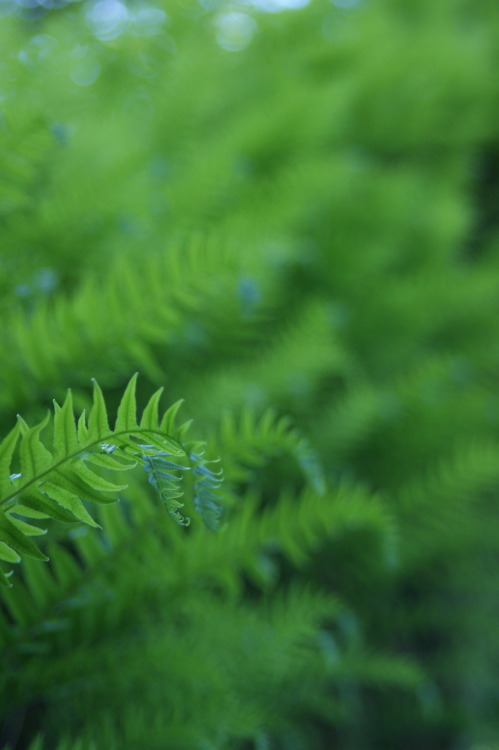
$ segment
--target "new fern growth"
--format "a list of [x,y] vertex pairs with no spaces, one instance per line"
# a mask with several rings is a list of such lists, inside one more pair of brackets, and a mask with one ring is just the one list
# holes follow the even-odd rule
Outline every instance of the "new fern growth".
[[[218,490],[221,483],[221,473],[212,472],[207,466],[208,461],[202,457],[203,443],[184,440],[190,421],[176,427],[175,420],[181,401],[175,403],[159,417],[158,408],[163,388],[152,394],[138,422],[135,394],[137,375],[134,375],[128,384],[118,408],[114,429],[109,426],[107,407],[100,386],[94,380],[93,403],[87,418],[85,411],[75,420],[70,390],[62,406],[54,402],[54,415],[48,414],[42,422],[31,428],[20,416],[16,426],[0,444],[0,560],[9,563],[18,563],[24,555],[40,560],[48,559],[32,538],[47,532],[35,522],[52,519],[68,523],[82,522],[92,526],[99,526],[86,508],[85,502],[103,503],[114,502],[117,493],[127,486],[110,481],[98,473],[99,469],[123,471],[142,465],[152,486],[157,490],[170,516],[180,525],[187,526],[191,520],[180,512],[184,495],[182,475],[191,469],[194,475],[194,506],[210,529],[218,528],[222,512]],[[40,435],[50,424],[53,432],[51,451]],[[8,577],[12,574],[0,571],[0,583],[9,585]]]

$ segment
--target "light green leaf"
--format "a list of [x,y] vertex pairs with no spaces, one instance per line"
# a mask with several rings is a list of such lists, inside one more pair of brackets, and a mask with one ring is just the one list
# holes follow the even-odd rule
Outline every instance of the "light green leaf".
[[147,428],[155,430],[159,430],[158,407],[159,401],[163,392],[164,388],[160,387],[150,398],[143,412],[140,424],[140,428]]
[[46,534],[46,529],[37,526],[26,522],[12,515],[13,513],[18,514],[18,508],[16,507],[11,511],[7,515],[11,522],[21,531],[28,536],[40,536]]
[[76,476],[82,479],[93,489],[103,492],[117,492],[121,490],[126,489],[127,485],[120,484],[120,485],[110,482],[94,472],[83,462],[79,461],[78,463],[74,462],[71,463],[71,467]]
[[19,421],[16,425],[8,434],[0,444],[0,497],[10,494],[12,488],[10,478],[10,468],[13,454],[15,450],[20,434],[20,424]]
[[78,420],[78,439],[81,444],[84,445],[89,441],[89,431],[86,422],[86,412],[84,409]]
[[136,467],[139,461],[128,456],[124,456],[120,454],[116,455],[116,454],[111,455],[106,453],[89,453],[84,456],[83,459],[87,464],[89,463],[103,468],[107,470],[118,471],[124,471],[132,469]]
[[96,380],[93,378],[93,403],[89,414],[88,425],[88,435],[90,440],[103,438],[111,432],[108,421],[106,405],[102,391]]
[[180,408],[184,402],[184,399],[180,399],[167,409],[161,420],[160,429],[163,433],[173,434],[175,429],[175,422],[176,416]]
[[[29,524],[22,520],[13,516],[9,512],[8,516],[12,523],[21,531],[28,536],[40,536],[46,534],[47,530],[39,527],[32,524]],[[14,512],[18,512],[16,507]]]
[[0,513],[0,541],[3,542],[14,550],[19,553],[25,554],[35,559],[47,561],[48,559],[30,539],[18,529],[6,515]]
[[179,442],[183,442],[184,439],[187,432],[192,424],[193,420],[188,420],[179,427],[176,431],[176,432]]
[[10,512],[14,512],[20,515],[31,518],[40,520],[44,520],[50,517],[48,514],[34,509],[22,504],[23,503],[18,503],[12,508]]
[[43,495],[38,492],[30,490],[21,494],[20,499],[21,501],[19,505],[14,506],[13,511],[20,514],[29,517],[37,517],[28,512],[24,514],[24,509],[26,508],[61,522],[75,524],[78,520],[74,515],[62,507],[47,496]]
[[90,515],[83,504],[79,496],[69,490],[51,482],[44,482],[41,489],[47,496],[54,500],[60,505],[71,512],[78,520],[82,521],[91,526],[96,527],[100,527]]
[[51,477],[51,481],[55,484],[80,498],[99,504],[113,502],[117,501],[115,497],[109,497],[107,493],[104,494],[96,490],[91,487],[79,477],[77,473],[67,466],[61,466]]
[[[20,446],[21,475],[25,478],[31,478],[42,474],[48,469],[52,462],[52,456],[40,439],[40,433],[47,425],[51,416],[48,413],[46,417],[40,424],[26,430],[23,435]],[[25,430],[26,423],[23,420],[19,420],[21,424],[21,431]]]
[[137,372],[131,379],[126,389],[119,406],[117,416],[115,427],[115,432],[131,432],[138,427],[136,417],[136,399],[135,395],[136,385],[138,374]]
[[53,440],[54,460],[57,461],[78,451],[80,447],[78,442],[73,407],[71,391],[68,392],[62,408],[54,400],[54,436]]
[[4,543],[0,541],[0,559],[6,562],[13,563],[20,563],[21,557],[13,549]]

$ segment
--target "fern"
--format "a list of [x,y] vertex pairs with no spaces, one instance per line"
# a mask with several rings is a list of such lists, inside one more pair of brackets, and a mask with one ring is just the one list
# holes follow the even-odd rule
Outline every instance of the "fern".
[[232,320],[232,338],[245,337],[250,326],[241,326],[242,312],[237,292],[237,281],[240,275],[261,267],[260,253],[238,257],[229,253],[226,242],[195,236],[171,241],[167,248],[139,258],[131,251],[113,258],[103,273],[89,274],[71,299],[62,295],[40,301],[28,315],[24,309],[13,309],[6,317],[0,333],[0,340],[10,352],[9,361],[0,374],[0,413],[12,404],[28,402],[59,380],[61,370],[70,367],[80,382],[93,375],[109,384],[113,382],[103,353],[112,353],[118,373],[137,367],[155,384],[164,382],[164,370],[161,366],[165,351],[180,358],[193,316],[198,315],[204,328],[219,330],[222,319],[227,333],[227,320]]
[[[192,387],[187,381],[185,392],[193,408],[201,408],[205,419],[215,420],[223,410],[240,408],[247,404],[261,408],[272,404],[282,410],[288,411],[291,405],[295,413],[301,414],[306,413],[311,400],[315,397],[320,382],[327,376],[344,377],[351,372],[353,364],[331,323],[330,307],[319,299],[307,304],[297,319],[288,320],[284,330],[272,338],[267,335],[266,348],[254,351],[242,369],[240,364],[225,365],[219,371],[211,372],[203,380],[203,388],[197,378]],[[206,392],[211,393],[208,402],[202,395]]]
[[[23,555],[46,561],[46,556],[31,539],[46,532],[32,521],[52,519],[68,523],[82,522],[92,526],[99,526],[85,506],[85,501],[100,503],[112,502],[118,492],[127,486],[109,481],[92,468],[125,471],[141,463],[148,476],[149,481],[158,492],[172,518],[183,526],[190,522],[177,511],[183,504],[179,500],[184,494],[181,485],[181,473],[189,470],[190,443],[181,442],[189,424],[175,427],[175,417],[180,404],[175,404],[158,419],[158,404],[162,389],[155,392],[144,409],[141,420],[137,422],[135,390],[137,375],[129,382],[119,405],[114,430],[109,425],[106,405],[100,386],[94,381],[93,403],[87,419],[84,411],[75,423],[71,392],[67,396],[62,406],[54,402],[54,414],[31,428],[20,416],[17,424],[0,445],[0,559],[9,563],[18,563]],[[215,482],[208,476],[210,498],[205,484],[200,487],[197,493],[214,503],[220,482]],[[41,440],[41,434],[50,422],[53,430],[52,450]],[[19,460],[20,472],[11,474],[14,458]],[[199,473],[203,464],[198,459],[193,468]],[[2,572],[0,580],[8,584],[8,576]],[[210,521],[209,526],[213,529],[217,523]]]
[[285,416],[279,417],[273,409],[268,409],[259,417],[254,409],[246,408],[238,418],[231,413],[225,413],[222,417],[216,442],[227,457],[225,464],[226,477],[232,481],[247,481],[249,474],[249,469],[264,465],[272,458],[284,454],[290,455],[296,462],[302,471],[307,483],[320,495],[324,494],[326,486],[323,470],[315,452],[299,429],[293,426],[291,420]]
[[[268,14],[246,5],[238,17],[257,30],[247,48],[232,54],[216,42],[227,8],[168,4],[168,27],[142,36],[141,19],[162,14],[128,6],[113,39],[96,41],[87,0],[60,10],[7,8],[0,30],[3,73],[0,170],[2,351],[0,383],[2,514],[9,536],[0,545],[6,567],[21,559],[17,584],[3,592],[0,611],[3,725],[0,742],[20,748],[73,750],[91,748],[203,750],[331,748],[496,746],[498,641],[493,628],[497,565],[498,411],[497,390],[497,230],[493,208],[498,182],[494,89],[499,5],[486,0],[349,3],[318,1],[292,13]],[[150,393],[167,379],[171,401],[185,395],[209,439],[208,448],[187,439],[172,410],[157,435],[133,417],[134,433],[89,424],[88,414],[75,423],[64,396],[69,382],[77,415],[87,402],[86,384],[92,374],[111,398],[137,368],[144,373]],[[92,85],[75,87],[74,72],[89,63],[101,71]],[[418,676],[405,660],[416,660],[429,681],[409,697],[393,687],[418,687]],[[55,440],[66,420],[75,425],[77,445]],[[46,266],[58,286],[44,292],[35,281]],[[42,428],[43,406],[54,395],[60,404]],[[28,544],[51,559],[46,565],[29,556]],[[24,485],[34,444],[33,484]],[[12,411],[25,416],[8,436]],[[329,594],[342,606],[322,611]],[[194,513],[204,520],[183,532]],[[188,231],[204,239],[177,242]],[[224,482],[218,464],[208,459],[223,456]]]

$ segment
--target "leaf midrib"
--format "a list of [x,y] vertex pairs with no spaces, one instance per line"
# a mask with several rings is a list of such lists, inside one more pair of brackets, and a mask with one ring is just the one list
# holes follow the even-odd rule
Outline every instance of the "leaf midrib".
[[163,438],[167,437],[171,441],[178,446],[181,451],[185,454],[187,453],[181,444],[169,435],[167,435],[159,430],[138,427],[137,429],[124,430],[100,437],[84,446],[80,449],[52,464],[47,469],[26,482],[0,501],[0,507],[5,505],[21,493],[67,462],[77,457],[85,451],[100,443],[105,442],[111,438],[115,439],[126,435],[130,436],[134,435],[149,434],[157,435]]

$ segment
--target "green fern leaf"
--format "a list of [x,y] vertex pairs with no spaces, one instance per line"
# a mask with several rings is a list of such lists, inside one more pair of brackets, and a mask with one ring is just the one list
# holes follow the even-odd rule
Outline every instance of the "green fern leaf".
[[36,491],[31,488],[23,492],[18,495],[19,501],[10,508],[9,512],[13,512],[27,517],[42,518],[46,519],[49,518],[65,523],[74,523],[79,520],[72,512],[66,509],[56,502],[47,494],[42,494],[42,490]]
[[26,534],[21,531],[5,514],[0,514],[0,540],[14,551],[19,553],[24,554],[39,560],[49,560],[29,538]]
[[[93,404],[89,414],[87,435],[98,439],[99,435],[108,434],[110,430],[108,421],[106,405],[102,391],[95,379],[93,379]],[[83,420],[85,416],[82,414]]]
[[140,424],[140,427],[146,429],[159,430],[158,407],[159,401],[163,392],[164,388],[159,388],[150,398],[143,412]]
[[168,433],[170,433],[173,431],[177,414],[184,401],[183,399],[180,399],[170,407],[165,413],[162,419],[160,427],[161,431]]
[[40,440],[40,433],[47,425],[50,419],[50,415],[48,413],[46,417],[41,423],[30,429],[27,424],[20,418],[22,438],[20,448],[21,477],[32,477],[42,475],[50,466],[52,462],[52,455]]
[[[94,381],[93,402],[87,423],[84,411],[76,423],[70,391],[61,407],[54,401],[53,432],[53,454],[40,437],[51,421],[50,415],[32,428],[19,416],[17,425],[0,445],[0,488],[0,558],[7,562],[15,562],[24,555],[43,560],[48,559],[31,540],[31,536],[45,533],[44,529],[20,519],[52,519],[68,523],[82,522],[93,527],[99,526],[87,510],[85,502],[105,504],[114,502],[119,491],[125,489],[126,485],[115,483],[96,472],[100,469],[126,471],[141,463],[148,475],[149,482],[159,494],[170,516],[183,527],[191,521],[178,511],[184,506],[180,500],[183,496],[182,473],[192,468],[188,465],[191,447],[183,444],[183,437],[191,422],[175,427],[175,417],[181,402],[174,404],[159,420],[158,409],[162,388],[155,392],[149,400],[138,425],[135,392],[137,375],[133,375],[119,404],[114,431],[110,429],[105,400],[99,385]],[[206,468],[207,461],[198,455],[194,462],[196,506],[207,524],[214,529],[218,510],[216,493],[222,477]],[[12,461],[18,455],[20,473],[11,474]],[[2,576],[0,581],[7,582],[7,576]]]
[[13,455],[19,439],[20,431],[20,423],[18,422],[5,438],[0,445],[0,496],[3,496],[9,492],[11,488],[10,468]]
[[9,563],[19,563],[21,560],[21,558],[13,549],[3,542],[0,542],[0,559]]
[[136,373],[129,382],[119,406],[115,427],[115,432],[130,432],[137,428],[136,409],[136,398],[135,393],[138,374]]
[[[81,444],[85,444],[90,440],[90,436],[89,429],[86,423],[86,414],[85,409],[79,417],[77,425],[78,439]],[[107,426],[106,433],[109,429]],[[94,400],[95,398],[95,390],[94,392]]]
[[[82,521],[92,526],[97,527],[99,526],[92,518],[81,501],[80,496],[72,492],[65,487],[51,482],[45,482],[42,486],[43,493],[52,500],[56,501],[61,507],[69,511],[73,516],[73,521],[77,520]],[[60,482],[60,474],[58,478]]]
[[61,408],[54,400],[54,439],[53,444],[54,456],[54,460],[58,460],[79,450],[79,444],[74,417],[73,406],[71,393],[69,390],[67,396]]
[[46,529],[44,529],[24,521],[14,515],[10,515],[9,517],[13,524],[19,528],[25,535],[30,536],[37,536],[46,534]]

